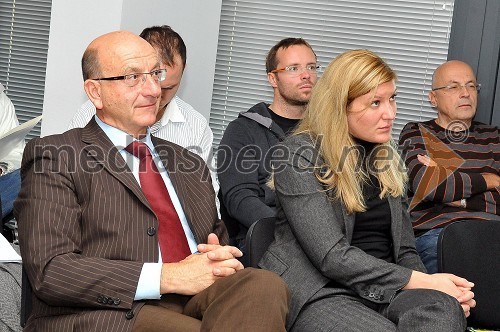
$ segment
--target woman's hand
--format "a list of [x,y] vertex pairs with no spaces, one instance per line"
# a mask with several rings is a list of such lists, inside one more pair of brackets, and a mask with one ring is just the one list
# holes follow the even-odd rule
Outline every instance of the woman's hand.
[[445,293],[457,299],[461,305],[467,318],[469,316],[471,308],[475,307],[476,303],[474,299],[474,294],[471,290],[474,284],[466,279],[452,274],[444,273],[428,274],[416,271],[413,271],[409,283],[402,289],[434,289]]
[[457,299],[461,305],[467,318],[470,314],[470,309],[475,307],[476,306],[476,302],[474,299],[474,293],[469,289],[465,288],[464,287],[462,296],[461,296]]

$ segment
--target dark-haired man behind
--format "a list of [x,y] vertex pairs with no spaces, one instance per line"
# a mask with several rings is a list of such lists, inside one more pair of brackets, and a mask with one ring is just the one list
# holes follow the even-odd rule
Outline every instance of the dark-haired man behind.
[[230,239],[244,250],[244,239],[248,229],[253,222],[263,218],[275,216],[275,194],[266,184],[271,173],[272,147],[285,138],[295,127],[303,115],[310,97],[311,91],[317,80],[318,63],[316,55],[309,43],[301,38],[285,38],[271,48],[266,58],[266,66],[267,78],[274,91],[274,96],[271,104],[260,102],[248,110],[239,114],[238,118],[228,125],[219,146],[217,158],[217,171],[221,189],[221,213],[229,231]]

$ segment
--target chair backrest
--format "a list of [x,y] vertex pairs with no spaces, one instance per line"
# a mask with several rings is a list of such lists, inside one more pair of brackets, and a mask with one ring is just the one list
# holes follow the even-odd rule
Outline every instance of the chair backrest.
[[[17,222],[15,218],[13,217],[13,213],[8,214],[10,215],[5,216],[2,220],[2,233],[5,238],[10,242],[14,244],[19,244],[18,237],[18,231]],[[1,210],[1,205],[0,208]]]
[[245,265],[249,267],[258,267],[258,263],[265,252],[269,246],[274,240],[274,233],[276,218],[271,217],[258,220],[251,225],[247,233],[245,242],[246,252],[247,257],[245,261]]
[[500,222],[496,221],[466,220],[452,223],[445,227],[441,233],[438,242],[438,268],[439,272],[453,273],[475,283],[473,290],[477,304],[471,311],[468,321],[468,325],[477,328],[500,329],[500,284],[498,280],[500,276]]
[[32,309],[32,290],[31,285],[24,267],[23,266],[22,273],[22,277],[21,300],[21,304],[20,323],[21,327],[24,327],[28,319]]

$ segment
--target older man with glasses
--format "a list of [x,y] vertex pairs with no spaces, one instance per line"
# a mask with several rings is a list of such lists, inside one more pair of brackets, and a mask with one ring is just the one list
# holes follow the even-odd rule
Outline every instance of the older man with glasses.
[[311,95],[311,91],[317,80],[319,68],[316,55],[308,42],[301,38],[287,38],[280,41],[269,50],[266,60],[267,79],[274,91],[274,97],[271,103],[260,102],[241,114],[228,125],[219,146],[217,157],[217,169],[220,185],[221,215],[228,228],[231,241],[244,251],[245,247],[244,241],[248,229],[252,223],[260,219],[275,216],[275,194],[267,185],[271,171],[273,147],[291,133],[303,115]]
[[153,136],[149,127],[156,121],[162,96],[161,86],[166,76],[157,52],[147,41],[127,31],[115,31],[96,38],[87,48],[82,58],[82,68],[85,92],[96,108],[96,116],[83,128],[76,128],[61,134],[31,140],[26,147],[21,172],[23,180],[20,195],[15,204],[15,213],[19,224],[20,244],[23,262],[33,290],[33,310],[26,324],[25,331],[283,331],[288,307],[288,293],[285,283],[274,273],[258,269],[245,269],[237,259],[242,254],[237,248],[225,245],[228,239],[224,225],[217,215],[214,190],[211,184],[208,167],[201,157],[175,144]]
[[[161,67],[167,69],[167,75],[161,82],[161,97],[156,121],[151,127],[151,132],[155,136],[177,144],[201,156],[211,169],[212,182],[216,195],[220,187],[216,178],[214,161],[212,155],[213,134],[205,117],[194,109],[191,105],[176,95],[180,87],[187,60],[187,49],[182,37],[168,25],[146,27],[139,35],[151,44],[160,55]],[[93,103],[88,99],[80,108],[70,122],[69,129],[76,128],[83,128],[97,112]],[[217,209],[220,203],[216,198]]]
[[440,65],[434,72],[432,86],[429,96],[430,103],[437,111],[437,119],[419,123],[408,123],[401,132],[399,143],[409,174],[410,211],[416,236],[416,247],[429,273],[437,273],[437,241],[442,228],[451,222],[470,219],[479,220],[500,220],[500,132],[498,127],[486,125],[473,120],[477,106],[477,99],[480,86],[471,67],[464,62],[453,60]]

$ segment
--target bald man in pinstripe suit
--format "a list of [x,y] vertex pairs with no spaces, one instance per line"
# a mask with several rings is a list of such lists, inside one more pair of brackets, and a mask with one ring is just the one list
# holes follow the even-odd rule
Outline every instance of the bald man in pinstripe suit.
[[[22,166],[22,189],[14,208],[19,225],[21,254],[33,291],[33,310],[27,322],[26,331],[191,331],[227,330],[283,331],[288,307],[288,292],[282,280],[274,273],[253,269],[244,269],[237,259],[242,253],[236,248],[227,245],[227,232],[216,211],[214,193],[208,168],[200,157],[174,144],[151,136],[148,127],[155,122],[160,94],[160,82],[164,77],[156,52],[147,42],[130,32],[118,31],[98,37],[88,47],[82,59],[85,90],[97,109],[96,117],[84,128],[71,130],[63,134],[31,140],[25,150]],[[134,139],[147,145],[159,169],[182,225],[192,254],[178,262],[162,263],[157,234],[158,219],[141,188],[136,157],[123,149]]]

